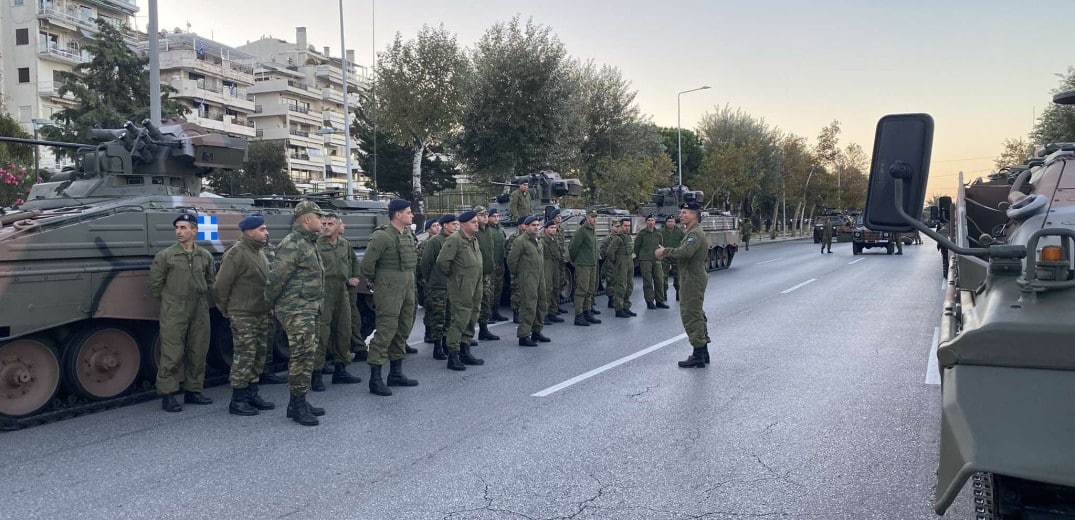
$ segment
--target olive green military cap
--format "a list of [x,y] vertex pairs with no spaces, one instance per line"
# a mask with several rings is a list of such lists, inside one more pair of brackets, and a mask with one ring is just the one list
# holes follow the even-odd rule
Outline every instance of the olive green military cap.
[[483,215],[487,214],[486,208],[480,205],[477,205],[471,210],[475,212],[475,213],[479,215]]
[[307,200],[303,200],[296,205],[294,212],[295,216],[299,216],[310,213],[315,213],[323,216],[325,213],[315,202]]

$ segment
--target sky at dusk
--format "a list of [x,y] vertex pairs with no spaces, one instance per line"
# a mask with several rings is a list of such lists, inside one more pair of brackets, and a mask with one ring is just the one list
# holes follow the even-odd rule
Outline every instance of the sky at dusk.
[[[345,38],[359,65],[371,66],[374,50],[383,51],[398,32],[408,40],[424,25],[442,25],[457,34],[460,45],[471,48],[489,26],[518,15],[550,27],[573,57],[617,67],[637,91],[636,103],[657,125],[676,126],[676,92],[707,85],[713,88],[682,95],[682,128],[694,128],[703,114],[725,104],[764,119],[768,124],[815,141],[818,131],[834,119],[842,123],[841,145],[855,142],[870,152],[877,118],[889,113],[922,112],[932,114],[936,125],[929,193],[953,192],[960,169],[972,177],[988,173],[1004,139],[1025,136],[1042,110],[1052,102],[1049,92],[1059,84],[1058,74],[1075,64],[1073,33],[1061,26],[1045,27],[1051,20],[1066,19],[1075,9],[1071,0],[1024,2],[977,0],[874,2],[843,0],[808,2],[785,0],[746,2],[683,0],[678,2],[561,0],[523,1],[344,0]],[[184,28],[234,47],[269,35],[294,43],[296,26],[306,26],[309,43],[318,49],[329,45],[334,56],[341,55],[338,0],[160,0],[160,28]],[[144,31],[148,23],[148,0],[138,0],[137,26]]]

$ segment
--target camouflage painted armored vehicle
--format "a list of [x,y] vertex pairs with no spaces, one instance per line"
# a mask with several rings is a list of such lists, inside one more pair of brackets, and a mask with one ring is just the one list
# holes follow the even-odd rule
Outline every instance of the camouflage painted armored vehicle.
[[[738,249],[739,235],[737,218],[725,212],[710,210],[703,211],[700,223],[706,236],[708,245],[707,272],[729,268]],[[658,218],[658,227],[662,227],[667,216],[678,217],[680,208],[684,203],[693,202],[704,204],[704,194],[700,191],[691,191],[687,186],[675,186],[668,188],[660,188],[653,194],[650,203],[643,205],[641,211],[642,215],[655,214]],[[645,222],[641,226],[635,225],[636,232]]]
[[862,216],[860,214],[856,219],[856,224],[852,236],[852,249],[853,255],[861,255],[864,249],[878,248],[884,248],[889,256],[895,252],[895,233],[887,231],[879,231],[871,229],[865,226]]
[[517,189],[521,183],[527,182],[533,201],[533,214],[538,215],[543,218],[554,210],[560,208],[560,202],[563,197],[576,197],[582,195],[583,187],[577,179],[563,179],[559,173],[549,170],[545,170],[531,175],[516,176],[508,183],[493,183],[505,188],[503,193],[497,196],[490,204],[490,209],[496,207],[501,216],[501,225],[510,227],[514,227],[518,219],[527,215],[511,215],[509,203],[511,192]]
[[[33,186],[25,204],[4,210],[0,220],[0,427],[17,427],[126,401],[151,389],[159,353],[158,326],[159,305],[148,290],[149,268],[155,253],[175,243],[172,221],[179,212],[194,214],[199,222],[197,243],[218,258],[239,236],[237,222],[250,213],[263,213],[273,239],[279,241],[290,229],[295,198],[225,198],[202,194],[202,177],[217,170],[241,167],[247,142],[213,133],[188,123],[138,127],[129,123],[121,130],[93,130],[97,145],[84,145],[1,138],[5,141],[64,147],[75,150],[77,167]],[[346,237],[361,251],[372,229],[387,218],[382,202],[340,200],[321,195],[313,198],[325,207],[338,210],[347,226]],[[230,366],[230,336],[225,319],[212,308],[213,333],[208,362],[219,375]]]
[[[951,255],[937,354],[941,383],[941,420],[935,510],[943,515],[970,480],[977,519],[1044,519],[1075,518],[1075,398],[1075,320],[1075,196],[1075,143],[1047,147],[1039,161],[1020,170],[1010,183],[1007,175],[963,185],[962,178],[948,224],[951,238],[936,232],[912,216],[920,216],[927,182],[933,119],[923,113],[883,117],[877,129],[865,222],[872,228],[891,231],[919,230],[947,247]],[[1055,101],[1075,105],[1075,94],[1054,97]]]

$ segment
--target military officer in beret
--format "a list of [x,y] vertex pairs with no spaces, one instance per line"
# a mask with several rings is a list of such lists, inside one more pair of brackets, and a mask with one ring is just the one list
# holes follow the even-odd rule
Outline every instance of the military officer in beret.
[[529,216],[524,220],[520,230],[524,235],[515,241],[508,259],[509,267],[513,273],[519,273],[518,287],[520,307],[519,311],[520,323],[517,329],[518,345],[528,347],[535,347],[539,341],[546,342],[551,341],[541,333],[545,317],[549,311],[546,306],[547,292],[545,285],[544,255],[542,243],[538,238],[541,222],[537,217]]
[[210,326],[207,294],[214,281],[213,259],[211,253],[195,244],[198,222],[194,215],[184,213],[175,218],[173,222],[177,243],[157,253],[151,265],[149,283],[151,294],[161,302],[159,328],[161,356],[156,381],[157,393],[162,396],[162,409],[169,412],[180,412],[183,406],[174,399],[179,390],[177,374],[179,361],[184,361],[184,403],[202,405],[212,404],[212,400],[201,393],[204,384],[205,360],[210,338]]
[[557,308],[561,293],[560,272],[563,256],[561,245],[558,235],[559,227],[555,219],[549,219],[544,224],[540,239],[544,256],[543,261],[545,284],[546,314],[544,318],[546,325],[565,321],[558,316]]
[[586,216],[586,222],[578,228],[569,246],[570,259],[575,269],[576,278],[574,303],[576,314],[574,324],[580,326],[601,323],[601,321],[593,317],[594,295],[597,285],[598,247],[595,232],[597,214],[596,210],[589,210]]
[[228,413],[244,416],[257,415],[259,410],[274,409],[274,404],[260,398],[258,386],[259,376],[264,368],[272,339],[268,304],[264,293],[269,267],[265,251],[270,233],[261,214],[252,214],[239,221],[240,239],[223,255],[213,288],[213,294],[216,305],[221,314],[229,320],[233,341],[233,358],[229,379],[233,391]]
[[508,319],[499,313],[505,273],[506,249],[506,236],[500,224],[500,215],[497,208],[493,208],[488,211],[488,228],[492,230],[494,272],[491,278],[492,286],[489,291],[490,297],[489,305],[490,311],[490,321],[495,322],[504,321]]
[[656,228],[656,216],[647,214],[645,227],[638,233],[634,242],[634,253],[638,260],[642,276],[644,297],[648,309],[666,309],[670,307],[664,302],[666,296],[663,290],[663,270],[659,260],[655,256],[654,251],[663,244],[663,236]]
[[306,399],[311,383],[318,347],[319,314],[322,308],[324,297],[324,269],[316,242],[320,234],[323,211],[314,201],[304,200],[297,204],[294,211],[295,218],[292,230],[277,247],[270,269],[264,291],[267,302],[286,332],[291,353],[288,370],[288,383],[290,396],[286,416],[299,424],[313,426],[319,423],[317,416],[325,415],[324,409],[310,404]]
[[[377,228],[371,236],[362,263],[361,269],[364,279],[373,284],[373,294],[376,311],[376,328],[367,361],[370,367],[369,389],[372,394],[383,396],[393,395],[388,386],[418,386],[418,381],[407,378],[402,371],[402,362],[406,355],[406,342],[412,330],[416,308],[416,288],[414,276],[417,259],[413,235],[410,227],[414,218],[410,202],[400,199],[393,199],[388,206],[390,223]],[[382,367],[386,361],[390,363],[390,371],[386,382],[382,377]]]
[[452,320],[446,336],[446,347],[448,351],[448,368],[454,370],[466,370],[465,365],[483,365],[484,361],[471,355],[470,348],[478,313],[480,309],[482,293],[482,255],[477,239],[478,226],[477,215],[474,211],[467,211],[459,215],[460,229],[446,239],[436,261],[437,268],[447,277],[449,303],[452,310]]
[[477,214],[478,226],[477,238],[482,255],[483,263],[482,275],[483,279],[483,293],[478,318],[479,333],[478,339],[484,341],[495,341],[501,338],[493,333],[488,328],[490,321],[492,290],[493,286],[492,279],[495,270],[493,249],[495,239],[493,235],[498,231],[489,227],[488,223],[489,217],[484,207],[479,205],[472,209]]
[[419,269],[428,283],[424,301],[426,334],[434,340],[433,358],[437,360],[444,360],[448,358],[446,344],[446,333],[447,327],[450,322],[451,310],[448,305],[448,290],[447,277],[436,267],[436,261],[446,239],[458,231],[459,225],[456,215],[448,213],[440,217],[439,222],[440,232],[426,241],[419,263]]
[[692,348],[692,354],[684,361],[680,361],[679,366],[685,368],[693,367],[704,368],[708,360],[708,346],[709,340],[706,319],[703,309],[704,297],[708,281],[705,265],[708,254],[708,247],[705,235],[700,225],[701,207],[698,203],[692,202],[683,205],[680,211],[680,219],[686,227],[684,239],[677,247],[659,247],[655,253],[658,258],[668,258],[676,261],[682,278],[680,286],[682,295],[680,307],[681,320],[683,324]]

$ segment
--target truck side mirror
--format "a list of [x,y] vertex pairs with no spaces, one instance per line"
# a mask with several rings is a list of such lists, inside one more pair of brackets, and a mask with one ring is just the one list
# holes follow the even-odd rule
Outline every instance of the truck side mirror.
[[897,211],[895,196],[896,178],[904,179],[901,203],[904,212],[913,217],[922,214],[929,168],[934,124],[929,114],[896,114],[883,117],[878,123],[875,138],[864,219],[867,228],[882,231],[909,232],[915,228]]

